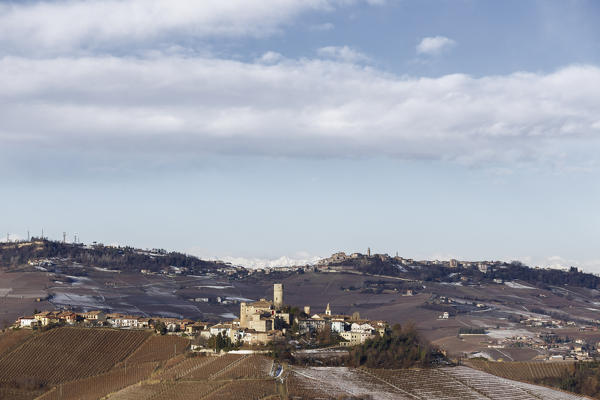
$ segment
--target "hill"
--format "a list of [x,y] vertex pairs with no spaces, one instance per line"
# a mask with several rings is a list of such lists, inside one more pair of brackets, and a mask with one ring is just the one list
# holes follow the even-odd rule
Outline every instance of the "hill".
[[439,282],[452,283],[463,282],[481,284],[503,281],[520,280],[542,288],[554,285],[566,285],[591,289],[596,289],[600,287],[600,277],[594,274],[583,272],[574,267],[565,270],[549,268],[532,268],[518,261],[507,262],[497,261],[460,261],[456,260],[444,261],[414,260],[396,256],[392,257],[386,254],[367,255],[356,253],[348,256],[344,253],[337,253],[319,262],[317,268],[324,270],[352,271],[376,276],[387,276],[426,282]]
[[[165,399],[191,400],[196,399],[280,400],[321,398],[326,399],[473,399],[485,397],[491,399],[575,399],[579,397],[539,386],[503,379],[490,374],[465,367],[456,367],[396,369],[381,369],[337,367],[309,367],[280,364],[267,357],[257,354],[232,354],[204,356],[185,351],[169,352],[175,344],[179,349],[185,338],[174,336],[149,336],[145,332],[102,329],[58,328],[44,333],[34,333],[22,344],[0,358],[0,399],[23,400],[92,400],[105,398],[118,400]],[[25,376],[29,379],[14,380],[18,376]]]
[[[0,243],[0,267],[13,268],[31,265],[50,271],[71,266],[82,266],[108,269],[126,272],[138,272],[143,269],[149,272],[183,272],[191,274],[198,273],[215,272],[220,268],[226,267],[224,263],[202,260],[193,256],[177,252],[168,252],[162,249],[145,250],[128,247],[107,246],[100,244],[85,245],[80,243],[67,243],[35,238],[24,242]],[[76,275],[78,271],[70,271]],[[79,274],[85,274],[84,270]]]

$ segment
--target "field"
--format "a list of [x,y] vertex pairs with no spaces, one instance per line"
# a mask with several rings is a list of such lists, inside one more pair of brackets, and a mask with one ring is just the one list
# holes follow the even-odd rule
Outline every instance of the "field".
[[137,350],[126,360],[131,363],[136,363],[156,361],[165,361],[170,359],[175,356],[183,354],[189,345],[190,341],[188,339],[177,336],[168,335],[164,336],[152,336]]
[[[93,400],[97,399],[118,400],[217,400],[224,399],[251,400],[350,399],[392,400],[399,399],[456,399],[465,400],[488,399],[545,399],[552,400],[581,398],[570,394],[493,375],[483,371],[466,367],[427,369],[391,370],[360,369],[340,367],[307,367],[285,366],[282,376],[276,379],[271,374],[278,366],[273,360],[262,355],[240,354],[228,354],[220,356],[195,356],[183,351],[189,343],[187,339],[173,336],[151,336],[149,332],[105,329],[57,328],[44,333],[17,334],[3,338],[5,352],[0,361],[0,399],[29,400]],[[516,375],[532,377],[555,376],[569,366],[564,363],[547,364],[539,363],[486,363],[478,361],[478,368],[509,377]]]
[[278,394],[277,386],[274,379],[269,376],[273,362],[265,356],[228,354],[223,356],[217,357],[212,356],[187,358],[155,374],[151,381],[128,387],[110,396],[110,400],[139,400],[143,399],[164,400],[173,399],[177,400],[212,399],[261,399]]
[[23,329],[21,330],[8,330],[4,333],[0,333],[0,358],[5,354],[9,352],[26,340],[32,335],[32,331]]
[[148,336],[149,332],[137,331],[121,331],[106,329],[58,328],[35,336],[25,344],[0,358],[0,382],[7,383],[16,382],[28,379],[44,385],[53,384],[79,379],[99,374],[107,371],[126,357],[144,342]]
[[375,370],[351,369],[340,367],[322,367],[302,368],[294,367],[286,379],[286,390],[290,399],[306,399],[319,398],[326,399],[349,398],[367,398],[375,400],[408,399],[459,399],[463,400],[478,399],[504,400],[508,399],[525,400],[531,399],[558,400],[581,399],[582,397],[565,393],[547,388],[509,380],[466,367],[451,367],[434,369],[388,370]]
[[106,373],[59,385],[39,398],[39,400],[93,400],[101,398],[111,393],[144,380],[148,379],[157,366],[156,362],[139,364],[110,371]]
[[469,360],[468,365],[485,372],[509,379],[532,382],[546,378],[560,378],[565,372],[573,372],[574,368],[574,362],[492,362],[481,360]]

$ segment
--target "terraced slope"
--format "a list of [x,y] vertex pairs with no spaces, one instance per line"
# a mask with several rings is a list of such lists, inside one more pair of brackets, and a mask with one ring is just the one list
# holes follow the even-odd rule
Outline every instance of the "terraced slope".
[[286,379],[286,388],[290,399],[302,399],[319,398],[326,399],[370,397],[375,400],[403,399],[442,400],[454,399],[467,400],[506,400],[560,400],[582,399],[583,397],[543,387],[510,380],[466,367],[429,369],[391,370],[374,370],[320,367],[304,368],[294,367]]
[[142,331],[128,331],[105,329],[68,328],[56,328],[42,334],[34,336],[31,340],[5,355],[0,360],[0,383],[8,383],[29,380],[41,384],[54,384],[83,378],[99,374],[107,371],[134,351],[148,338],[149,333]]

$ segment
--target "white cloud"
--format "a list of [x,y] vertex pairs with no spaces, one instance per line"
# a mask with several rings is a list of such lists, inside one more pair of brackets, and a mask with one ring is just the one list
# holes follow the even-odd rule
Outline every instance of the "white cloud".
[[329,58],[337,60],[351,63],[366,62],[370,60],[368,56],[348,46],[325,46],[327,47],[322,47],[317,50],[317,54],[321,57],[325,58]]
[[271,64],[276,63],[282,60],[283,56],[279,53],[271,51],[269,51],[265,53],[258,59],[259,62],[267,64]]
[[[185,0],[54,0],[4,4],[0,4],[0,47],[7,54],[52,53],[66,53],[75,49],[82,50],[104,49],[152,41],[163,41],[167,37],[202,38],[220,36],[251,36],[260,37],[278,32],[282,26],[301,14],[310,11],[328,11],[351,4],[359,3],[364,0],[263,0],[259,1],[231,0],[226,1],[216,0],[191,1]],[[367,4],[378,4],[368,0]]]
[[424,37],[416,47],[416,51],[420,54],[433,55],[437,55],[450,48],[456,45],[456,42],[453,40],[443,36],[437,36],[433,37]]
[[368,67],[337,61],[282,59],[273,63],[247,63],[222,59],[171,56],[151,59],[104,57],[36,59],[9,57],[0,59],[0,156],[7,164],[22,156],[25,165],[32,152],[75,154],[82,149],[94,149],[97,159],[87,155],[85,163],[112,163],[115,158],[154,154],[184,156],[204,153],[257,154],[282,156],[333,157],[384,155],[396,157],[450,160],[464,164],[503,164],[512,167],[520,163],[557,162],[564,165],[593,160],[600,138],[599,118],[600,91],[600,69],[593,66],[571,66],[548,74],[524,73],[476,78],[459,74],[430,78],[400,77]]

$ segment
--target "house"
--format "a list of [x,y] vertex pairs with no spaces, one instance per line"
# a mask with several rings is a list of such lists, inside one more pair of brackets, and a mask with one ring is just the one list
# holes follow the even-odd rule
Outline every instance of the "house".
[[361,344],[362,342],[361,343],[362,336],[360,332],[352,331],[346,331],[341,333],[341,337],[347,342],[341,342],[340,345],[345,346],[355,346]]
[[151,327],[151,322],[153,321],[149,318],[140,317],[139,319],[138,317],[138,328],[140,328],[147,329]]
[[216,336],[220,334],[224,337],[229,337],[232,328],[231,324],[224,324],[220,323],[210,327],[209,330],[211,336]]
[[354,332],[365,333],[369,334],[370,335],[374,334],[376,331],[374,327],[367,321],[356,321],[352,323],[351,328],[350,330]]
[[26,316],[24,317],[20,317],[18,320],[18,326],[22,328],[32,328],[38,325],[39,321],[33,316]]
[[85,321],[92,322],[104,322],[106,321],[106,317],[105,313],[99,310],[96,310],[87,312],[80,314]]
[[343,318],[332,318],[330,322],[331,326],[331,331],[333,332],[340,333],[346,331],[346,323]]
[[60,322],[59,321],[58,316],[58,312],[44,311],[34,315],[34,317],[39,323],[39,325],[46,326]]
[[303,319],[298,321],[299,329],[300,333],[303,333],[317,331],[321,331],[325,329],[327,325],[327,321],[323,318],[317,314],[316,314],[311,317],[307,319]]
[[110,322],[113,327],[126,328],[138,328],[139,326],[139,318],[134,316],[119,316],[111,319]]
[[186,326],[185,330],[186,334],[193,335],[195,335],[202,331],[204,331],[209,325],[208,323],[200,322],[195,322],[195,323],[187,325]]
[[56,316],[60,319],[59,320],[63,321],[68,324],[72,325],[76,323],[78,319],[78,315],[76,313],[69,311],[64,311],[60,313]]

